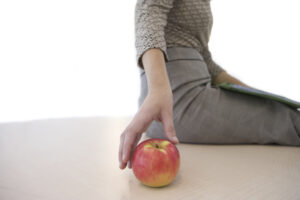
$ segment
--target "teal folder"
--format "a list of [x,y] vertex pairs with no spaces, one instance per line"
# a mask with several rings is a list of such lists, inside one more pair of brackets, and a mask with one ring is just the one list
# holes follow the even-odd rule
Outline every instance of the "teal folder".
[[264,91],[256,89],[250,88],[235,84],[229,83],[221,83],[223,84],[219,84],[218,86],[223,89],[228,90],[235,92],[251,95],[260,97],[277,101],[287,105],[293,108],[298,109],[300,108],[300,102],[295,101],[291,99],[278,95]]

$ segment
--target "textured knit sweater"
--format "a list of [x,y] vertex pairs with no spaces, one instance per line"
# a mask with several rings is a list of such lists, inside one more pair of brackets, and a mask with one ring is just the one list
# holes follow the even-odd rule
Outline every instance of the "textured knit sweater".
[[189,47],[194,47],[203,57],[208,67],[209,72],[213,81],[220,72],[225,71],[213,60],[209,49],[208,44],[213,23],[213,18],[210,5],[210,0],[137,0],[135,8],[135,36],[136,58],[137,65],[144,69],[141,57],[149,48],[158,48],[162,50],[166,63],[167,61],[167,55],[166,51],[167,47],[174,47],[178,46]]

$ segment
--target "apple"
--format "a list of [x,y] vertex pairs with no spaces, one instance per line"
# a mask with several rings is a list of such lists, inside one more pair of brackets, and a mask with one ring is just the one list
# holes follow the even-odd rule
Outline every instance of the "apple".
[[175,145],[168,140],[156,138],[151,138],[153,139],[148,139],[140,143],[135,149],[133,154],[131,163],[134,174],[139,181],[143,184],[147,186],[154,187],[160,187],[165,186],[171,183],[176,176],[179,169],[180,163],[180,157],[179,152]]

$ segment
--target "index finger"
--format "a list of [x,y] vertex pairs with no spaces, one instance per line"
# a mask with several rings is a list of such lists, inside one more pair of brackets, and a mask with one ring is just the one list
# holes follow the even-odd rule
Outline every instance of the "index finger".
[[122,152],[124,141],[124,132],[123,132],[120,137],[119,152],[119,165],[121,166],[119,166],[122,170],[123,165],[122,167]]
[[137,143],[140,138],[142,133],[147,129],[151,122],[151,117],[143,116],[139,114],[137,114],[133,120],[131,124],[127,129],[124,135],[124,140],[121,151],[121,163],[122,163],[120,168],[122,169],[126,167],[127,163],[129,160],[132,153],[132,150],[135,145],[135,141]]

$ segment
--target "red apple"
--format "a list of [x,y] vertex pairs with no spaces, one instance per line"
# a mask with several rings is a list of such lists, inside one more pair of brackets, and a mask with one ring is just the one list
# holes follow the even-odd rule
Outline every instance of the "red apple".
[[132,158],[132,168],[135,176],[142,184],[153,187],[161,187],[167,185],[173,181],[177,174],[180,164],[180,157],[179,152],[174,144],[167,140],[154,138],[153,139],[149,139],[142,142],[135,148]]

